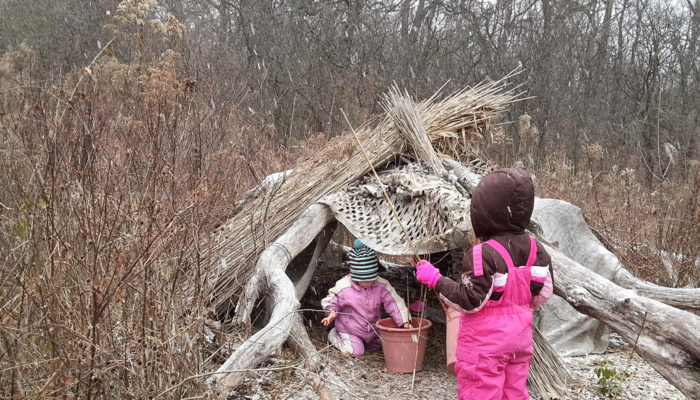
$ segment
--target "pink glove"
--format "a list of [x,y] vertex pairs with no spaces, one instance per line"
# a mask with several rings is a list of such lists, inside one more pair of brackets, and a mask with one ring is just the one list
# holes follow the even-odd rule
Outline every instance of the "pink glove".
[[429,261],[424,260],[420,260],[416,265],[416,277],[418,281],[424,284],[432,289],[434,289],[441,275],[438,269],[433,266]]

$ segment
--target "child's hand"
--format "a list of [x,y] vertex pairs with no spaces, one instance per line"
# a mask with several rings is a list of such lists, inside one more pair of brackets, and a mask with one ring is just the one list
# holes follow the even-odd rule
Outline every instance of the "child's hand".
[[330,313],[326,318],[322,319],[321,323],[325,326],[329,326],[334,320],[336,316],[336,311],[332,309]]
[[432,289],[434,289],[438,281],[441,276],[440,271],[436,268],[428,261],[424,260],[420,260],[416,265],[416,277],[418,281],[426,285]]
[[403,326],[403,328],[408,329],[412,329],[413,327],[413,326],[410,322],[406,322]]

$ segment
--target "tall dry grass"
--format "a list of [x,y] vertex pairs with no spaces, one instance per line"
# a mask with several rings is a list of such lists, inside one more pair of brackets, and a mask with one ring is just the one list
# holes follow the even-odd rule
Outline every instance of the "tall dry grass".
[[697,267],[700,254],[700,245],[697,241],[700,212],[697,199],[700,182],[696,174],[694,181],[684,182],[662,181],[649,190],[636,168],[621,168],[614,164],[593,169],[576,172],[566,160],[554,161],[537,174],[540,189],[546,197],[561,198],[581,207],[589,223],[596,233],[633,273],[652,282],[671,287],[698,286],[700,282],[700,272]]
[[241,118],[234,106],[212,106],[193,78],[183,75],[184,65],[179,53],[171,48],[151,57],[134,57],[127,64],[106,53],[77,74],[65,74],[50,82],[34,81],[27,72],[36,56],[28,47],[5,55],[0,63],[0,165],[0,258],[0,398],[183,398],[202,395],[207,391],[195,377],[212,369],[220,360],[206,351],[217,327],[205,318],[209,313],[199,292],[192,299],[183,295],[183,275],[196,276],[196,288],[208,278],[197,262],[197,242],[215,226],[235,213],[237,194],[254,186],[257,178],[286,168],[292,154],[281,149],[274,136],[249,120]]

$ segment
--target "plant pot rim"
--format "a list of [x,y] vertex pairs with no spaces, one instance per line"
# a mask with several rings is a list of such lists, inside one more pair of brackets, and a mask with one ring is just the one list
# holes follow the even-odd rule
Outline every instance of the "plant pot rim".
[[424,331],[428,329],[432,326],[432,322],[430,320],[423,318],[413,317],[411,321],[412,323],[419,322],[419,326],[415,326],[412,328],[394,327],[390,327],[380,324],[384,321],[390,320],[393,326],[394,323],[391,317],[387,318],[381,319],[375,324],[378,329],[393,332],[405,332]]

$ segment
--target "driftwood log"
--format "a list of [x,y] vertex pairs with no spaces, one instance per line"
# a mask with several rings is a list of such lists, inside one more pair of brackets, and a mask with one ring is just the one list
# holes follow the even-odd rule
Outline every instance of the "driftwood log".
[[[262,253],[257,263],[256,276],[246,288],[247,298],[253,300],[245,303],[240,312],[244,320],[249,320],[255,298],[260,290],[264,290],[269,298],[268,304],[273,304],[269,321],[265,327],[256,333],[235,350],[212,378],[225,387],[233,387],[239,384],[245,376],[246,371],[266,360],[270,355],[278,351],[282,345],[290,336],[290,332],[295,331],[290,341],[310,357],[316,357],[314,348],[302,324],[301,317],[297,312],[299,305],[294,284],[285,274],[285,270],[294,257],[307,247],[314,239],[333,219],[333,215],[325,205],[314,204],[305,211],[295,223]],[[308,366],[320,365],[320,360],[311,359]]]
[[698,335],[700,331],[700,318],[694,314],[639,295],[632,290],[623,288],[584,267],[564,255],[556,249],[546,245],[547,250],[551,255],[557,281],[555,285],[555,293],[564,298],[578,310],[603,322],[630,343],[635,343],[635,351],[672,384],[691,399],[700,398],[700,339]]
[[539,199],[535,205],[535,220],[545,233],[543,239],[557,243],[557,249],[571,259],[622,287],[633,290],[640,296],[655,300],[677,308],[696,311],[700,310],[700,288],[669,288],[653,284],[636,277],[628,270],[624,266],[615,255],[604,246],[591,231],[586,222],[580,208],[564,201],[553,199]]
[[595,237],[585,223],[580,209],[566,202],[550,199],[538,199],[536,203],[533,219],[537,221],[542,229],[541,239],[546,242],[557,242],[557,247],[548,247],[555,271],[555,293],[563,298],[578,311],[596,319],[619,334],[630,343],[635,343],[635,351],[671,383],[690,398],[700,398],[700,335],[700,317],[690,312],[674,307],[683,299],[683,308],[696,308],[700,297],[700,289],[684,289],[666,288],[651,284],[632,276],[612,253],[607,250]]

